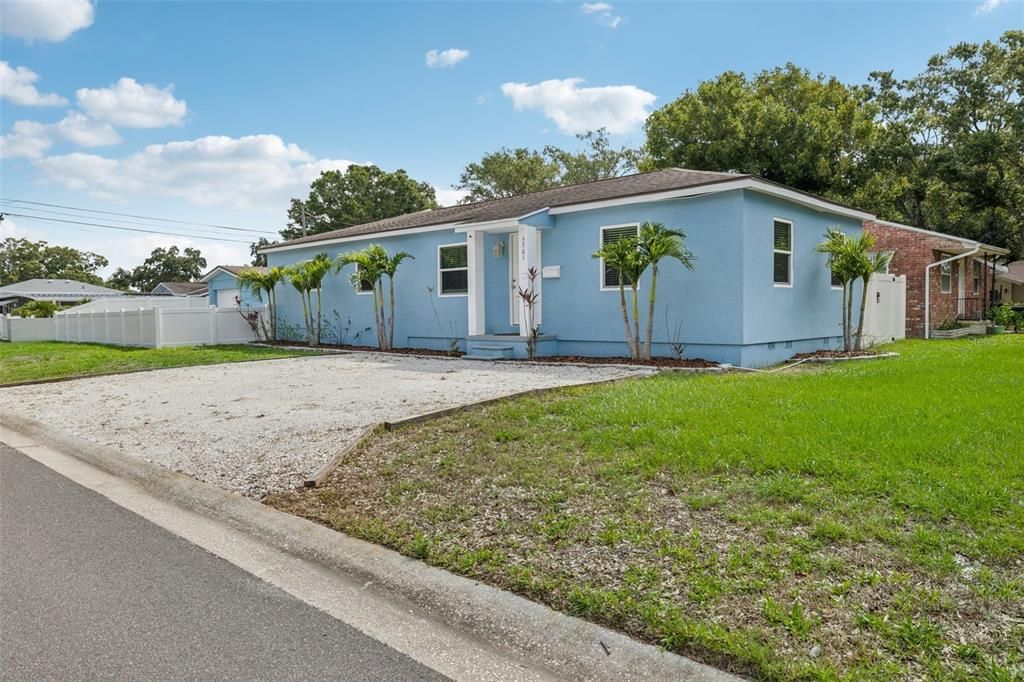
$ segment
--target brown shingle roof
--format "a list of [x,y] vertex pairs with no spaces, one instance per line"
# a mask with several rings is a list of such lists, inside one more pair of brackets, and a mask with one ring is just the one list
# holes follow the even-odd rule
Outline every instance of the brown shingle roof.
[[636,174],[543,190],[522,195],[442,208],[421,211],[274,244],[272,248],[288,245],[310,243],[339,238],[451,223],[482,222],[516,218],[543,209],[712,184],[750,177],[749,175],[672,168],[656,171]]

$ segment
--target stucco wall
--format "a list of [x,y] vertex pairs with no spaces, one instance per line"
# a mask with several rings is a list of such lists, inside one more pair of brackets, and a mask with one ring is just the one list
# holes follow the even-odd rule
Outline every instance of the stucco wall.
[[[437,291],[438,245],[465,242],[465,235],[446,230],[371,239],[362,239],[338,244],[314,245],[305,248],[267,254],[269,266],[288,265],[325,253],[333,260],[342,253],[359,250],[373,243],[382,244],[389,252],[406,251],[415,257],[401,264],[396,276],[396,346],[411,346],[444,350],[453,325],[461,339],[466,335],[468,307],[466,295],[440,297]],[[354,267],[348,266],[339,273],[326,276],[321,294],[323,324],[322,341],[326,343],[352,343],[360,345],[376,345],[373,322],[372,296],[356,293],[348,278]],[[303,315],[299,296],[289,284],[279,286],[277,297],[279,334],[287,335],[297,340],[304,338]]]
[[[627,354],[617,290],[601,290],[601,264],[591,256],[599,246],[601,226],[652,221],[686,232],[686,244],[696,256],[696,268],[690,272],[677,262],[663,261],[659,274],[654,330],[655,354],[669,355],[669,330],[680,320],[686,355],[725,362],[767,364],[799,352],[834,346],[840,334],[840,293],[832,289],[825,256],[814,251],[827,227],[838,226],[854,234],[862,229],[859,221],[819,212],[752,192],[740,190],[685,199],[634,204],[552,216],[553,227],[541,229],[543,266],[559,265],[561,276],[542,280],[543,334],[557,336],[557,353],[608,356]],[[437,246],[465,241],[465,236],[448,229],[306,247],[268,253],[268,265],[289,265],[325,251],[330,258],[377,242],[392,252],[405,249],[416,257],[400,266],[396,283],[398,293],[396,345],[443,349],[453,323],[460,338],[467,334],[467,296],[439,297],[437,291]],[[349,267],[340,275],[327,276],[322,294],[325,342],[374,344],[371,296],[357,295],[348,282]],[[512,332],[509,322],[508,234],[486,236],[484,258],[485,318],[488,333]],[[794,221],[794,287],[783,290],[772,285],[772,218],[778,216]],[[301,340],[302,316],[298,295],[286,284],[278,293],[279,330]],[[650,280],[649,272],[640,283],[643,331]],[[498,240],[505,242],[504,254],[496,257],[492,251]]]

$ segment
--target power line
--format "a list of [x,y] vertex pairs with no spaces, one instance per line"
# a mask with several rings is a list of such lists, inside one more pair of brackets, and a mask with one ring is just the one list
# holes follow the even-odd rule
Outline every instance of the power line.
[[[78,219],[83,218],[91,218],[91,216],[85,216],[75,213],[42,208],[33,208],[29,209],[9,203],[6,200],[0,199],[0,209],[5,209],[12,208],[16,209],[32,210],[37,213],[42,213],[50,215],[56,215],[74,218]],[[143,223],[133,220],[128,220],[116,218],[108,218],[105,222],[112,223],[118,223],[136,227],[147,228],[163,228],[163,225],[147,223]],[[216,237],[216,233],[210,233],[209,230],[201,231],[197,228],[193,228],[186,226],[179,229],[185,229],[190,231],[194,230],[198,232],[197,236],[214,234]]]
[[277,234],[278,231],[241,228],[221,225],[172,219],[161,218],[93,209],[24,200],[0,198],[1,201],[67,209],[85,212],[127,217],[139,219],[215,228],[235,231],[252,232],[267,234]]
[[4,211],[2,215],[30,219],[63,223],[108,229],[163,235],[222,242],[230,242],[246,244],[252,244],[247,240],[232,239],[213,236],[204,236],[192,234],[180,233],[112,225],[69,220],[62,219],[45,216],[37,216]]

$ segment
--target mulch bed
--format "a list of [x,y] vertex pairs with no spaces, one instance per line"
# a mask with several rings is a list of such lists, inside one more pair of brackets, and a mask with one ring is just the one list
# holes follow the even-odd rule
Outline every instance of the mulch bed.
[[[338,344],[322,343],[311,349],[327,349],[349,351],[357,351],[403,355],[420,355],[450,357],[460,357],[465,354],[460,351],[455,353],[433,349],[413,348],[397,348],[389,350],[384,350],[373,346]],[[260,341],[261,344],[276,346],[296,347],[306,345],[300,342],[282,341]]]
[[533,362],[550,363],[612,364],[629,365],[639,365],[664,368],[717,368],[720,364],[702,359],[683,359],[677,360],[673,358],[661,357],[656,357],[649,360],[636,360],[625,357],[600,357],[578,356],[546,356],[534,358]]

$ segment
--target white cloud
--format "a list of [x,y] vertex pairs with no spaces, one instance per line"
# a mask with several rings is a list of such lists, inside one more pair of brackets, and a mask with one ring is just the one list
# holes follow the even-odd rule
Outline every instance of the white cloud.
[[63,41],[74,32],[92,24],[94,19],[94,7],[91,0],[0,0],[0,12],[3,18],[1,31],[5,34],[29,40],[39,40],[53,42]]
[[149,84],[139,84],[134,79],[123,77],[115,84],[107,88],[82,88],[76,91],[76,96],[79,106],[95,119],[120,126],[136,128],[154,128],[181,124],[187,112],[186,101],[177,99],[173,95],[173,85],[162,88]]
[[580,4],[580,13],[592,16],[596,22],[609,28],[614,29],[621,25],[622,17],[613,13],[614,8],[610,3],[604,2],[594,2]]
[[307,191],[310,183],[322,170],[347,168],[352,162],[346,160],[318,159],[294,144],[287,144],[277,135],[254,135],[238,138],[211,136],[190,140],[151,145],[140,152],[121,158],[110,158],[92,154],[75,153],[38,159],[35,163],[47,179],[73,190],[87,191],[97,196],[119,197],[134,196],[159,196],[180,198],[196,205],[242,208],[280,206],[290,197]]
[[11,133],[0,136],[0,158],[40,158],[53,143],[50,125],[28,120],[19,120],[13,124]]
[[454,206],[467,196],[468,192],[464,190],[454,189],[446,189],[434,186],[437,202],[442,206]]
[[20,157],[38,159],[60,138],[82,147],[94,147],[114,145],[120,143],[122,139],[113,127],[108,124],[92,120],[80,112],[72,111],[56,124],[45,124],[28,120],[21,120],[14,123],[11,134],[0,136],[0,158],[15,158]]
[[27,106],[60,106],[68,103],[65,98],[57,94],[41,94],[33,84],[40,78],[35,72],[23,66],[13,67],[6,61],[0,61],[0,98],[5,98],[18,105]]
[[977,7],[975,11],[976,15],[988,14],[1007,2],[1007,0],[985,0],[982,4]]
[[98,147],[118,144],[123,140],[111,125],[91,119],[80,112],[72,111],[60,121],[52,126],[56,133],[63,138],[79,146],[86,147]]
[[640,126],[649,114],[648,108],[657,100],[655,95],[632,85],[593,87],[580,87],[585,81],[581,78],[547,80],[537,84],[508,82],[501,86],[502,93],[512,101],[516,110],[541,109],[547,117],[554,121],[562,133],[575,134],[605,127],[612,134],[631,132]]
[[455,48],[440,51],[433,49],[428,51],[425,56],[426,65],[430,68],[449,68],[468,58],[470,55],[469,51]]

